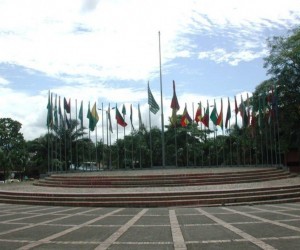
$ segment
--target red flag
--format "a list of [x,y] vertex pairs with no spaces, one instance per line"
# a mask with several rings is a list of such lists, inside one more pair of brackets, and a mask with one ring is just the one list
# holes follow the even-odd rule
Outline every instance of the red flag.
[[172,112],[171,123],[175,126],[176,126],[177,120],[177,112],[180,108],[176,94],[175,87],[175,82],[173,79],[173,95],[171,103]]
[[216,125],[219,125],[223,130],[223,102],[221,98],[221,109],[217,119]]
[[235,99],[235,114],[237,115],[239,111],[239,109],[237,103],[236,96],[234,97]]
[[116,118],[117,122],[120,126],[125,127],[127,126],[127,124],[124,120],[117,107],[116,108]]
[[197,110],[195,116],[195,120],[198,124],[202,119],[203,117],[202,116],[202,107],[201,102],[200,102]]
[[209,125],[209,104],[207,100],[207,107],[204,115],[202,120],[201,121],[208,129]]
[[228,104],[226,117],[225,126],[226,130],[228,128],[228,124],[231,117],[231,110],[229,98],[228,96]]
[[70,114],[71,109],[70,104],[70,98],[68,103],[65,97],[64,99],[64,108],[68,114],[69,112]]
[[181,124],[184,128],[185,127],[190,123],[192,122],[192,120],[189,114],[188,113],[186,105],[185,104],[185,108],[181,119]]

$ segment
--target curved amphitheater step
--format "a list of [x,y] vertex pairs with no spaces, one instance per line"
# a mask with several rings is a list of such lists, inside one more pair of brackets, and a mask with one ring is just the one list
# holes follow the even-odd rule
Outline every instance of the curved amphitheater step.
[[237,172],[211,173],[200,173],[178,174],[150,175],[122,176],[100,175],[102,174],[94,175],[81,175],[83,176],[62,174],[60,175],[52,175],[34,184],[34,185],[52,187],[89,188],[119,188],[142,187],[155,187],[178,186],[194,186],[207,185],[230,184],[239,183],[258,182],[288,178],[292,176],[290,173],[282,169],[270,168],[261,169]]
[[85,193],[47,193],[0,191],[0,202],[5,203],[21,204],[40,205],[71,206],[102,207],[154,207],[187,206],[209,206],[257,204],[292,202],[300,201],[300,185],[283,186],[264,188],[260,188],[211,191],[192,191],[170,192],[133,192],[129,193],[125,192],[100,194],[102,193],[93,194]]

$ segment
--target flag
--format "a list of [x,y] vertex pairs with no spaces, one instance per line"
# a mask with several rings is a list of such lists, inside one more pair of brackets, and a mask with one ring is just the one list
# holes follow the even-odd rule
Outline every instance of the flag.
[[123,118],[126,114],[126,109],[125,104],[123,104],[122,110]]
[[212,121],[214,125],[219,125],[217,124],[218,116],[216,106],[215,100],[214,103],[213,109],[211,113],[210,118]]
[[235,101],[235,114],[237,115],[239,111],[239,109],[237,103],[236,96],[234,97]]
[[252,110],[251,121],[250,123],[251,133],[252,138],[256,137],[255,136],[256,127],[257,121],[255,112]]
[[59,103],[58,112],[60,120],[60,126],[63,127],[64,125],[64,121],[61,107],[61,103],[60,99],[61,100],[59,95]]
[[53,123],[52,105],[52,100],[51,102],[52,96],[52,92],[51,95],[51,99],[50,96],[50,90],[48,93],[48,98],[47,111],[48,109],[47,116],[47,126],[49,130],[49,128],[52,129]]
[[195,115],[195,121],[198,123],[202,120],[203,116],[202,118],[202,107],[201,102],[200,102]]
[[188,124],[192,122],[192,120],[187,110],[186,104],[184,110],[182,117],[181,118],[181,125],[182,127],[186,127]]
[[117,122],[120,126],[125,127],[127,126],[127,124],[124,120],[117,107],[116,108],[116,114],[115,119],[116,117]]
[[110,108],[110,103],[108,109],[107,113],[109,125],[109,129],[111,133],[113,133],[112,124],[111,123]]
[[94,130],[99,120],[99,118],[96,107],[96,102],[95,102],[91,111],[90,116],[91,117],[90,120],[90,127],[89,127],[91,131],[95,131]]
[[90,101],[88,104],[87,117],[89,120],[89,130],[92,125],[91,122],[92,117],[91,119],[90,105]]
[[79,111],[79,116],[78,116],[80,120],[81,130],[83,127],[83,101],[81,101],[81,103]]
[[140,110],[140,106],[138,103],[138,111],[139,125],[139,130],[141,130],[144,126],[142,122],[141,114]]
[[208,129],[209,125],[209,103],[207,100],[207,107],[204,115],[201,121]]
[[173,79],[173,95],[171,103],[172,112],[171,123],[174,125],[172,126],[176,126],[177,120],[177,112],[180,108],[176,94],[175,86],[175,82]]
[[156,114],[159,110],[159,106],[155,100],[153,96],[149,86],[149,81],[148,84],[148,98],[149,110],[154,114]]
[[70,98],[68,103],[65,97],[64,100],[64,108],[69,115],[71,110],[70,103]]
[[71,125],[66,113],[66,110],[64,110],[65,124],[66,125],[68,126],[64,129],[71,129]]
[[223,102],[221,97],[221,107],[220,112],[217,119],[217,125],[219,125],[222,129],[223,131]]
[[132,103],[130,106],[130,118],[132,130],[134,130],[134,129],[132,118],[133,114],[132,107]]
[[244,102],[242,98],[242,94],[241,96],[241,100],[240,109],[239,107],[240,114],[242,118],[242,125],[243,127],[247,127],[248,125],[248,118],[246,108]]
[[57,101],[57,94],[55,97],[54,115],[54,123],[56,130],[58,127],[58,116]]
[[231,110],[229,98],[228,96],[228,104],[226,117],[225,126],[226,130],[228,128],[228,124],[231,117]]
[[251,116],[250,113],[250,99],[248,93],[247,94],[246,106],[247,118],[247,125],[251,124],[250,123]]

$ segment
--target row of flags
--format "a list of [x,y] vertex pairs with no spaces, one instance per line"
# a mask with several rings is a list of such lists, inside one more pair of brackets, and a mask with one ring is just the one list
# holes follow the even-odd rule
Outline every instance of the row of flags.
[[[239,112],[242,120],[242,127],[250,127],[255,128],[258,124],[261,128],[263,124],[263,120],[266,121],[270,124],[272,119],[274,119],[276,115],[278,106],[278,100],[275,86],[275,92],[273,85],[270,90],[265,93],[262,93],[258,98],[259,106],[255,108],[250,106],[250,99],[248,93],[246,101],[244,101],[242,95],[240,104],[238,107],[236,96],[234,98],[234,104],[235,106],[234,111],[236,119],[235,123],[237,124],[237,118]],[[219,126],[223,131],[224,127],[224,123],[223,118],[224,118],[223,109],[223,100],[221,97],[221,105],[219,113],[217,110],[215,99],[214,101],[213,108],[210,113],[210,106],[208,100],[206,108],[202,108],[202,103],[200,102],[196,111],[194,119],[197,124],[202,123],[205,127],[209,128],[209,123],[211,120],[214,126]],[[173,81],[173,95],[171,103],[172,115],[170,119],[172,125],[176,127],[177,125],[177,113],[180,108],[176,93],[175,86],[175,81]],[[186,104],[181,118],[180,125],[185,128],[186,126],[193,121],[188,112]],[[231,110],[230,100],[228,96],[227,112],[225,118],[225,129],[228,129],[230,125],[229,122],[231,118],[232,111]]]
[[[234,98],[234,111],[237,124],[237,116],[240,112],[243,127],[261,125],[263,117],[267,117],[269,124],[271,119],[271,118],[275,116],[277,105],[277,98],[273,88],[268,93],[264,94],[259,97],[259,105],[256,110],[252,107],[250,107],[250,99],[248,95],[245,102],[244,102],[241,94],[241,103],[238,107],[236,96]],[[194,119],[192,119],[188,112],[186,103],[180,122],[181,127],[186,127],[194,120],[197,124],[201,123],[208,128],[211,120],[214,126],[218,126],[222,129],[228,129],[230,125],[231,113],[232,115],[229,96],[228,98],[227,110],[224,122],[223,105],[223,100],[221,97],[221,105],[220,110],[218,113],[215,99],[213,106],[210,106],[208,100],[206,107],[202,107],[202,102],[199,103],[195,114]],[[70,128],[71,113],[71,99],[67,100],[65,97],[63,100],[63,110],[61,106],[61,97],[49,92],[47,110],[48,108],[47,123],[48,128],[53,129],[54,127],[65,126],[66,128]],[[125,120],[126,110],[125,104],[123,105],[121,113],[117,106],[111,108],[109,104],[107,112],[107,116],[109,124],[109,129],[112,133],[111,116],[111,110],[115,108],[115,118],[118,125],[125,127],[128,125]],[[181,109],[177,98],[175,86],[175,81],[173,81],[173,95],[170,107],[172,110],[170,121],[173,127],[178,126],[177,122],[177,112]],[[86,118],[89,120],[89,127],[90,131],[94,131],[99,120],[96,101],[90,109],[90,101],[89,103]],[[149,111],[156,114],[160,109],[151,91],[148,82],[148,99]],[[80,121],[80,127],[83,128],[83,122],[84,118],[83,109],[83,101],[81,101],[78,114],[78,118]],[[139,103],[138,106],[139,130],[143,127]],[[133,121],[132,103],[130,106],[130,117],[131,127],[134,131]],[[77,99],[76,101],[76,111],[77,109]],[[210,107],[212,107],[212,111],[210,113]]]

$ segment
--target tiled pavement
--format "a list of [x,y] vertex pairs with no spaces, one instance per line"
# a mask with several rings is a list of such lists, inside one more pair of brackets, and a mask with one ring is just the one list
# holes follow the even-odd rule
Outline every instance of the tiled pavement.
[[0,204],[0,249],[115,249],[128,249],[132,250],[139,249],[145,250],[152,249],[160,250],[165,249],[228,249],[232,250],[263,249],[300,249],[300,203],[286,203],[275,205],[217,207],[185,207],[163,208],[96,208],[40,206]]

